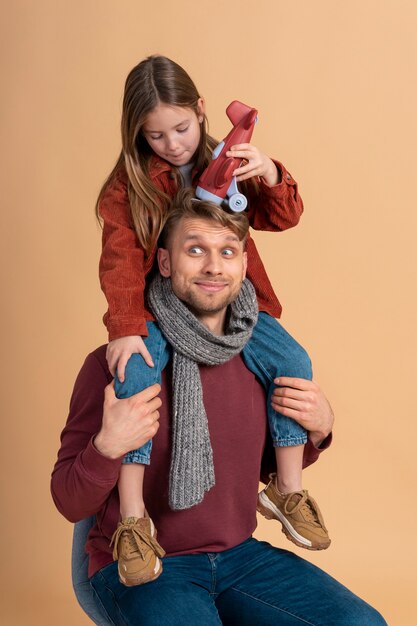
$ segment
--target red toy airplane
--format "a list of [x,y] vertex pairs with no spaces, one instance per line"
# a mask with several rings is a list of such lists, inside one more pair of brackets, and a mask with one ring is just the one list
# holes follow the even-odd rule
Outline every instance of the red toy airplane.
[[241,164],[241,159],[226,156],[226,152],[230,150],[231,146],[243,143],[249,143],[252,136],[254,126],[258,119],[257,110],[235,100],[227,107],[226,113],[234,126],[227,136],[214,150],[212,156],[213,160],[200,177],[196,191],[196,197],[201,200],[209,200],[217,204],[226,203],[234,212],[242,212],[247,207],[247,198],[238,191],[236,179],[231,173]]

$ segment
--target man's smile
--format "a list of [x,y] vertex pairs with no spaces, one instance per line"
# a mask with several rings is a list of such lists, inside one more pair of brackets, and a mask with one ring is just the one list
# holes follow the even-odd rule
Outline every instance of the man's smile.
[[224,281],[197,280],[193,283],[204,291],[211,293],[216,293],[222,291],[226,286],[227,288],[228,283]]

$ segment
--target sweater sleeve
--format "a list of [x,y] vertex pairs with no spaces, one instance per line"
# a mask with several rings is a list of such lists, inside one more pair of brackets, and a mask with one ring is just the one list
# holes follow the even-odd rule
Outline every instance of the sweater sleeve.
[[298,191],[298,187],[296,182],[291,175],[279,161],[274,162],[280,174],[281,180],[277,185],[270,187],[260,178],[258,184],[259,188],[256,190],[254,185],[248,185],[248,206],[249,204],[248,216],[250,224],[255,230],[274,231],[282,231],[290,228],[298,224],[300,217],[303,212],[303,203]]
[[88,356],[81,369],[76,381],[70,403],[69,413],[66,425],[61,435],[61,444],[52,474],[51,485],[51,493],[56,506],[62,515],[72,522],[78,521],[95,513],[101,509],[117,482],[122,458],[113,460],[105,457],[94,447],[93,439],[101,427],[105,386],[110,382],[111,378],[96,355],[94,352]]
[[110,340],[129,335],[147,335],[145,313],[144,293],[145,287],[145,254],[143,249],[140,245],[131,222],[127,183],[127,176],[120,171],[114,178],[105,191],[99,206],[99,212],[103,221],[102,250],[99,267],[100,282],[108,304],[108,310],[104,316],[103,320],[108,330]]
[[314,463],[319,457],[321,453],[325,450],[331,445],[333,435],[331,432],[324,440],[319,447],[316,447],[309,438],[304,448],[303,463],[303,469]]

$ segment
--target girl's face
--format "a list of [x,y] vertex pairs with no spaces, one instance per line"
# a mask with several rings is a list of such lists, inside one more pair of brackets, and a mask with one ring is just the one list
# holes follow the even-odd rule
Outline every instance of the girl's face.
[[198,103],[198,115],[192,109],[160,103],[148,115],[142,128],[142,132],[149,145],[156,154],[173,165],[178,167],[190,163],[199,145],[201,133],[200,125],[204,118],[204,104],[201,98]]

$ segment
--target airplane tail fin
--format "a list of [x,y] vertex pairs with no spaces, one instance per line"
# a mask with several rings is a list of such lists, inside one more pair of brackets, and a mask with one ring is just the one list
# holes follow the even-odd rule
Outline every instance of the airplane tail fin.
[[[248,128],[252,124],[257,115],[257,110],[236,100],[231,102],[227,108],[226,113],[233,125],[236,126],[244,117],[248,115]],[[252,111],[253,115],[249,115]]]

